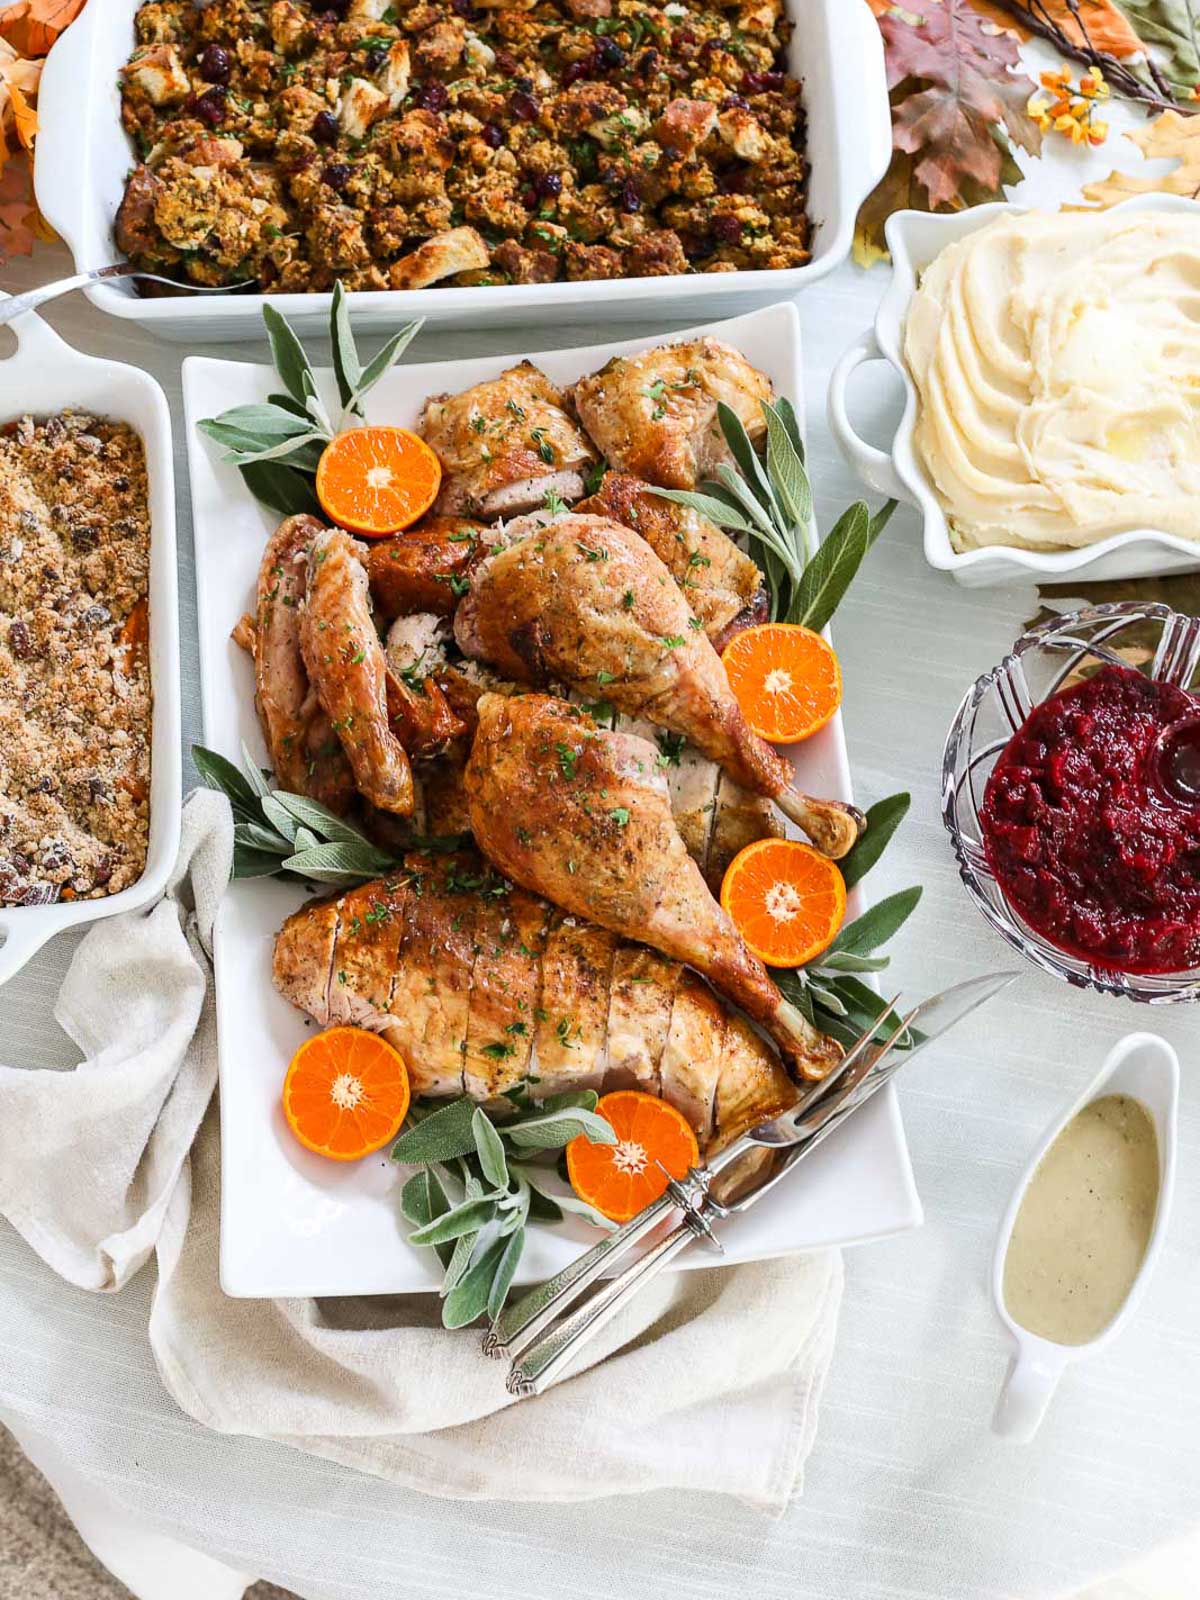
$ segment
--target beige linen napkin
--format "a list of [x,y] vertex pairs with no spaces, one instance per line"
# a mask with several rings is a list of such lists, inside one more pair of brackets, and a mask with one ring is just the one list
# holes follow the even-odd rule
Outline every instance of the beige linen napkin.
[[764,1510],[780,1512],[799,1488],[832,1351],[842,1284],[841,1256],[834,1252],[728,1269],[664,1274],[591,1349],[589,1369],[534,1401],[513,1402],[504,1390],[504,1365],[482,1356],[479,1330],[445,1331],[433,1296],[347,1298],[321,1301],[250,1301],[225,1298],[218,1284],[219,1130],[216,1104],[206,1111],[216,1079],[215,1019],[209,979],[212,918],[228,877],[232,840],[227,801],[201,790],[185,806],[182,853],[166,896],[153,910],[101,921],[82,941],[63,985],[55,1016],[86,1055],[75,1071],[60,1073],[0,1067],[0,1209],[57,1272],[86,1289],[119,1289],[155,1249],[159,1266],[148,1334],[165,1386],[185,1412],[218,1431],[272,1438],[427,1493],[462,1498],[563,1502],[674,1486],[730,1493]]

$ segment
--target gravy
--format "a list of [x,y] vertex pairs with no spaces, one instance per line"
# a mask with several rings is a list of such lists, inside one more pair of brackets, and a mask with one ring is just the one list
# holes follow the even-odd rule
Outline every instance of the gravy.
[[1047,1151],[1029,1184],[1016,1219],[1005,1260],[1003,1293],[1008,1312],[1018,1324],[1045,1338],[1064,1345],[1081,1345],[1096,1338],[1120,1310],[1138,1273],[1153,1227],[1160,1181],[1157,1140],[1153,1121],[1140,1101],[1118,1093],[1097,1098],[1074,1117]]

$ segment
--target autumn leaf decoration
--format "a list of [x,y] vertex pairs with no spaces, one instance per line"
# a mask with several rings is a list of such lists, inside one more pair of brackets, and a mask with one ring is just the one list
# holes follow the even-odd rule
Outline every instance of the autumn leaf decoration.
[[894,210],[909,207],[925,210],[958,209],[1002,197],[1002,184],[1021,178],[1013,154],[1014,143],[1030,153],[1038,153],[1042,137],[1026,106],[1037,86],[1021,69],[1017,37],[981,16],[968,0],[907,0],[905,7],[885,0],[870,0],[883,35],[892,112],[894,155],[889,172],[861,210],[855,242],[855,259],[867,266],[884,255],[883,224]]
[[20,0],[0,8],[0,259],[31,252],[35,237],[51,237],[36,210],[32,184],[32,156],[37,128],[36,100],[43,60],[59,36],[81,11],[86,0]]
[[[1175,155],[1181,163],[1165,180],[1118,175],[1083,191],[1094,205],[1110,204],[1129,193],[1160,188],[1194,194],[1198,144],[1185,121],[1200,111],[1199,0],[869,0],[884,41],[893,126],[893,159],[888,173],[861,209],[855,239],[855,259],[868,266],[885,255],[883,227],[896,209],[953,210],[1004,198],[1004,188],[1023,177],[1017,152],[1038,153],[1042,130],[1061,130],[1077,142],[1102,143],[1107,124],[1090,116],[1094,105],[1109,95],[1163,114],[1141,137],[1130,135],[1146,155]],[[1062,57],[1083,64],[1077,86],[1066,69],[1043,74],[1040,88],[1021,70],[1020,42],[1033,36],[1049,43]]]

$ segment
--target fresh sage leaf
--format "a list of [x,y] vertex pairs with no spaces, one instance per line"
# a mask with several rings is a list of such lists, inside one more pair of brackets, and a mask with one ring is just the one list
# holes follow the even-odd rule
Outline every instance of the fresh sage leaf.
[[523,1226],[511,1235],[499,1259],[489,1290],[486,1308],[489,1317],[495,1320],[502,1310],[522,1255],[525,1241]]
[[330,337],[334,370],[341,403],[344,408],[348,406],[362,375],[360,362],[351,327],[349,309],[342,282],[338,280],[334,286],[331,302]]
[[441,1295],[443,1299],[458,1285],[470,1266],[479,1237],[479,1233],[468,1233],[459,1237],[455,1242],[445,1267],[441,1291]]
[[867,546],[868,552],[889,523],[897,505],[896,500],[888,500],[871,518],[868,533]]
[[845,512],[804,569],[791,619],[818,632],[826,626],[856,574],[866,552],[869,527],[869,511],[860,501]]
[[579,1108],[536,1113],[504,1128],[504,1136],[512,1143],[522,1148],[537,1149],[553,1149],[562,1147],[582,1133],[590,1142],[608,1145],[617,1143],[616,1133],[611,1125],[599,1114]]
[[497,1189],[506,1188],[509,1180],[505,1151],[500,1135],[481,1107],[474,1112],[472,1129],[475,1148],[485,1178]]
[[804,536],[812,515],[812,491],[804,466],[778,413],[768,402],[762,402],[762,408],[767,427],[767,467],[769,476],[785,512]]
[[522,1165],[519,1170],[533,1192],[531,1199],[531,1215],[536,1214],[536,1201],[538,1197],[562,1212],[578,1215],[604,1230],[613,1231],[617,1225],[575,1194],[573,1190],[555,1178],[548,1169]]
[[857,884],[880,858],[887,845],[908,812],[911,802],[910,794],[903,792],[882,799],[866,811],[867,824],[866,829],[848,853],[838,864],[847,889]]
[[268,403],[302,419],[307,419],[307,413],[303,404],[289,395],[276,392],[268,395],[267,399]]
[[276,462],[255,462],[238,468],[252,496],[268,508],[285,516],[298,515],[324,516],[311,479],[294,467]]
[[814,970],[825,972],[871,972],[884,970],[890,963],[890,958],[883,956],[871,956],[857,955],[847,951],[828,951],[812,962]]
[[289,812],[271,793],[260,798],[260,807],[263,814],[274,829],[289,843],[295,845],[298,832],[298,824]]
[[243,741],[240,752],[243,772],[247,782],[258,798],[260,806],[262,798],[269,798],[272,792],[262,770],[254,760]]
[[791,401],[785,397],[778,397],[774,403],[774,410],[785,430],[796,454],[799,458],[802,465],[806,465],[806,453],[803,439],[794,407]]
[[808,990],[814,1004],[826,1010],[839,1017],[844,1017],[847,1013],[847,1008],[832,988],[818,983],[810,977],[808,985]]
[[305,378],[312,382],[311,369],[300,341],[288,321],[270,304],[263,306],[263,316],[274,365],[289,395],[303,406],[308,394]]
[[363,367],[359,379],[347,409],[357,410],[367,394],[385,375],[394,366],[423,325],[424,319],[417,319],[404,327],[387,342],[374,358]]
[[749,486],[765,512],[778,524],[782,521],[783,512],[773,486],[759,458],[739,415],[724,401],[718,403],[717,414],[722,433],[741,471],[744,480]]
[[392,1160],[406,1164],[443,1163],[475,1151],[473,1121],[476,1105],[463,1097],[440,1108],[400,1135],[391,1152]]
[[698,492],[656,488],[655,495],[682,505],[695,511],[720,527],[730,528],[743,533],[749,533],[755,530],[738,507],[732,506],[712,495]]
[[830,952],[845,951],[858,955],[869,954],[893,936],[913,912],[921,897],[921,886],[915,886],[889,896],[870,908],[861,916],[841,930],[829,947]]
[[419,1245],[431,1245],[454,1240],[469,1232],[476,1232],[495,1217],[496,1205],[494,1198],[488,1194],[480,1198],[467,1200],[414,1231],[410,1236],[411,1243]]
[[241,771],[225,757],[200,745],[192,745],[192,754],[194,765],[206,785],[223,793],[229,798],[236,819],[258,825],[261,821],[257,794]]
[[275,791],[274,798],[297,822],[306,825],[328,841],[360,844],[369,848],[375,848],[365,834],[324,806],[311,798],[282,791]]
[[279,859],[289,854],[291,847],[287,840],[281,839],[268,828],[256,823],[238,822],[234,826],[234,835],[235,843],[255,851],[265,852],[277,858],[274,870],[279,871]]
[[337,883],[356,878],[370,881],[387,871],[391,864],[391,859],[372,847],[342,842],[322,844],[313,849],[299,851],[283,860],[283,870],[318,882]]
[[475,1261],[465,1275],[443,1302],[442,1318],[444,1327],[453,1328],[465,1326],[474,1321],[487,1310],[491,1289],[500,1261],[508,1246],[508,1241],[498,1240]]
[[275,854],[271,854],[235,843],[233,855],[232,876],[236,879],[246,879],[277,875],[280,869],[280,858]]

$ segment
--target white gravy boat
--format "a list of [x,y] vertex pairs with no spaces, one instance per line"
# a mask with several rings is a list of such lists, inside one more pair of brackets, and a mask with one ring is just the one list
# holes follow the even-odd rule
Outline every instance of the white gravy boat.
[[[1098,1075],[1046,1132],[1015,1190],[1000,1227],[992,1268],[992,1286],[997,1311],[1013,1338],[1015,1349],[993,1419],[994,1432],[1027,1443],[1036,1433],[1064,1370],[1069,1364],[1096,1354],[1120,1333],[1137,1308],[1161,1249],[1172,1202],[1175,1166],[1179,1067],[1175,1050],[1162,1038],[1146,1031],[1128,1035],[1112,1049]],[[1063,1345],[1035,1334],[1016,1322],[1007,1309],[1003,1290],[1005,1261],[1015,1221],[1027,1188],[1045,1154],[1071,1120],[1095,1099],[1119,1093],[1141,1102],[1152,1119],[1158,1143],[1159,1187],[1154,1221],[1139,1271],[1119,1311],[1096,1338],[1081,1345]]]

